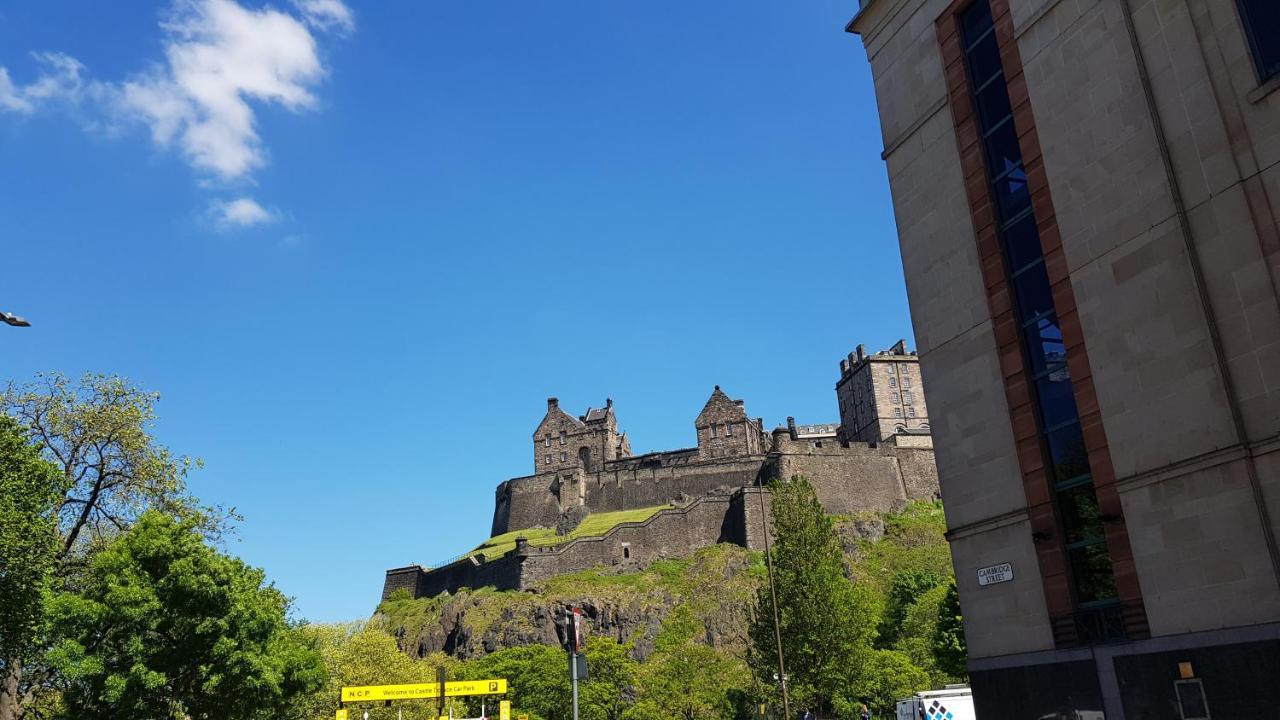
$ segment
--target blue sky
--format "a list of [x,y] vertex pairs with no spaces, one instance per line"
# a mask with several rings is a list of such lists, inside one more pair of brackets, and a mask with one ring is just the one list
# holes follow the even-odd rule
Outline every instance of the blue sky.
[[693,444],[692,420],[716,383],[768,423],[836,421],[837,363],[857,342],[880,348],[911,334],[869,70],[858,38],[842,32],[855,0],[615,3],[586,0],[496,3],[184,0],[176,3],[61,1],[8,4],[0,13],[0,232],[5,260],[0,309],[28,316],[32,329],[0,328],[5,379],[23,381],[42,370],[115,372],[162,394],[157,435],[174,450],[206,460],[191,486],[206,501],[235,505],[246,516],[233,550],[266,570],[309,620],[332,621],[368,616],[377,601],[385,568],[447,559],[488,535],[494,485],[531,470],[530,437],[551,394],[577,414],[611,396],[637,453]]

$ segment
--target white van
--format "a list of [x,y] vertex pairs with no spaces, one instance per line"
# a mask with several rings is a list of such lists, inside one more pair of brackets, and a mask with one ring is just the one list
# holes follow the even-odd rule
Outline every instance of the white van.
[[896,720],[976,720],[971,689],[965,685],[948,685],[943,690],[923,691],[898,702],[896,708]]

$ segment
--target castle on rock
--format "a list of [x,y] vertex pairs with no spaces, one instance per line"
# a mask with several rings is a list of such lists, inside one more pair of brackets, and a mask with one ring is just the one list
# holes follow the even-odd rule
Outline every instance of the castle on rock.
[[748,416],[743,400],[731,398],[717,385],[693,422],[697,446],[633,456],[628,436],[620,431],[613,401],[574,417],[552,397],[532,437],[534,474],[502,481],[496,488],[492,536],[551,528],[565,533],[591,514],[659,508],[642,521],[618,523],[598,536],[534,543],[516,536],[513,549],[491,558],[479,551],[430,570],[416,565],[388,570],[383,597],[401,588],[420,598],[466,587],[526,588],[548,577],[602,565],[633,569],[660,558],[683,555],[710,544],[730,542],[754,549],[763,548],[763,532],[769,525],[765,484],[774,479],[804,476],[812,482],[823,505],[831,515],[893,510],[910,500],[938,497],[937,473],[916,358],[901,341],[890,350],[868,355],[861,346],[840,363],[841,376],[837,386],[841,423],[798,426],[793,419],[767,433],[762,419]]

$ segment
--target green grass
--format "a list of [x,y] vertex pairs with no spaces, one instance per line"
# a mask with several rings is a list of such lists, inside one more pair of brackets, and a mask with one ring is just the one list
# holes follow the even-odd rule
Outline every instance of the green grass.
[[544,528],[532,528],[508,532],[490,538],[468,554],[468,557],[483,553],[487,562],[504,555],[514,549],[516,539],[522,536],[528,539],[531,546],[548,547],[566,543],[578,538],[602,536],[617,525],[630,522],[643,522],[662,510],[672,508],[671,504],[631,510],[589,514],[579,526],[565,536],[556,535],[554,529]]

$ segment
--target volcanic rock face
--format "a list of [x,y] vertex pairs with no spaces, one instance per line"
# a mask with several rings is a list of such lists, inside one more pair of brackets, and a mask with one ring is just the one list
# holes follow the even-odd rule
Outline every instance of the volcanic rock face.
[[440,651],[466,661],[506,648],[530,644],[560,645],[563,641],[565,612],[577,606],[586,618],[588,634],[632,644],[632,656],[641,661],[650,655],[667,615],[686,605],[705,629],[705,642],[712,647],[743,647],[759,576],[751,554],[739,547],[726,545],[705,549],[687,559],[657,563],[649,569],[628,573],[601,571],[556,578],[531,592],[464,591],[431,599],[388,601],[375,619],[391,631],[404,651],[419,658]]

